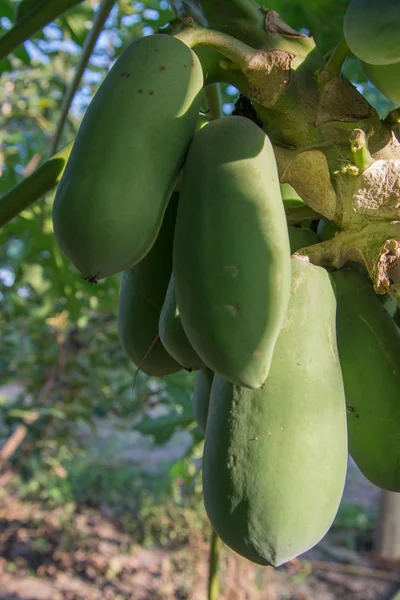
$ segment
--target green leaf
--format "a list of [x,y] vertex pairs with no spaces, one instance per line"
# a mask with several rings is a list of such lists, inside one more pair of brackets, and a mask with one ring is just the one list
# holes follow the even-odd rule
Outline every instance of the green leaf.
[[0,0],[0,16],[8,18],[12,23],[14,20],[14,10],[15,4],[9,0]]
[[186,428],[192,424],[194,419],[192,414],[185,412],[181,414],[171,414],[161,417],[155,419],[147,418],[144,419],[135,426],[136,430],[143,434],[152,436],[157,444],[164,443],[172,436],[178,427]]
[[21,0],[16,8],[15,15],[15,23],[18,23],[24,16],[28,14],[31,10],[39,7],[39,5],[51,4],[49,3],[55,0]]

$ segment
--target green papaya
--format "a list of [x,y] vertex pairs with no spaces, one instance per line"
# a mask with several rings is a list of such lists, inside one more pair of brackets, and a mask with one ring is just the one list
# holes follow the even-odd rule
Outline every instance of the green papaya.
[[183,368],[167,351],[160,340],[158,334],[158,325],[161,311],[172,269],[172,250],[174,229],[178,200],[178,194],[174,193],[165,214],[161,228],[155,243],[150,251],[140,263],[129,269],[124,271],[119,300],[118,315],[118,330],[120,342],[125,352],[135,365],[143,372],[151,376],[162,377],[178,371]]
[[203,79],[201,65],[196,55],[180,40],[165,34],[156,34],[133,41],[115,63],[92,100],[84,116],[56,195],[53,210],[54,233],[63,252],[86,278],[94,281],[121,271],[136,264],[148,253],[158,234],[165,210],[181,169],[188,146],[194,134],[199,112]]
[[343,491],[347,466],[346,410],[342,376],[336,347],[335,324],[336,301],[328,273],[305,260],[292,258],[292,292],[286,319],[276,344],[269,375],[262,389],[250,390],[233,384],[216,375],[212,386],[203,457],[203,488],[205,507],[212,525],[219,537],[235,552],[258,564],[278,566],[313,547],[327,532],[337,512]]
[[304,202],[293,187],[290,184],[284,183],[279,185],[280,187],[282,198],[285,208],[291,208],[289,207],[304,205]]
[[362,63],[362,67],[366,76],[373,85],[387,98],[396,105],[400,106],[400,62],[387,65],[373,65],[363,62]]
[[201,360],[193,349],[183,329],[178,306],[177,307],[173,273],[171,276],[162,309],[160,314],[159,327],[159,334],[161,342],[171,356],[188,370],[195,370],[200,369],[203,365]]
[[348,432],[349,452],[361,471],[371,482],[379,487],[395,492],[400,492],[400,333],[393,320],[376,297],[371,282],[360,272],[347,268],[330,273],[335,285],[337,300],[337,335],[339,355],[342,368],[348,413]]
[[302,227],[288,226],[289,239],[290,243],[290,250],[292,254],[296,252],[302,248],[316,244],[319,242],[317,236],[313,230],[308,228]]
[[378,0],[352,0],[347,9],[344,20],[344,33],[346,41],[351,51],[361,60],[374,65],[386,65],[400,62],[400,4],[398,0]]
[[205,434],[208,415],[211,388],[214,376],[214,373],[206,367],[202,367],[196,374],[193,397],[192,395],[192,401],[194,416],[197,424],[201,431]]
[[274,347],[286,313],[290,291],[290,249],[285,214],[280,192],[277,168],[271,143],[263,131],[250,120],[239,116],[229,116],[212,121],[195,135],[186,158],[174,240],[174,277],[177,303],[179,307],[183,328],[196,353],[210,369],[229,380],[250,388],[259,388],[267,377]]

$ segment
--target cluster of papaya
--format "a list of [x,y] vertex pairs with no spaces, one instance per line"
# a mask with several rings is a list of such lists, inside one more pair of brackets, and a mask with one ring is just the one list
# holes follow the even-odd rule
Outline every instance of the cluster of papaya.
[[400,105],[400,3],[396,0],[383,0],[378,3],[374,0],[352,0],[346,12],[344,23],[344,32],[346,41],[351,51],[361,61],[364,72],[373,85],[379,89],[384,95],[396,105]]
[[346,475],[348,446],[356,462],[369,479],[383,488],[400,491],[400,336],[396,324],[375,295],[369,279],[353,267],[330,273],[295,252],[320,241],[312,228],[287,226],[285,206],[303,202],[285,185],[280,186],[273,148],[265,132],[245,116],[224,117],[208,122],[198,116],[204,76],[197,56],[182,41],[160,33],[134,41],[112,67],[85,114],[53,204],[54,232],[64,253],[90,282],[123,271],[118,314],[120,342],[134,364],[148,375],[161,377],[185,369],[197,371],[193,399],[194,418],[204,433],[203,485],[206,510],[216,532],[228,546],[255,563],[277,566],[308,550],[326,534],[338,510]]

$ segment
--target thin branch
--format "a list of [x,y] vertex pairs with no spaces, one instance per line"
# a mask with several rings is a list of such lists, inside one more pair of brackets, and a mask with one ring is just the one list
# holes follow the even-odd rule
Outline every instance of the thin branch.
[[89,61],[95,46],[102,31],[105,23],[114,5],[116,0],[102,0],[98,10],[93,21],[93,26],[86,36],[80,59],[77,65],[73,79],[65,94],[61,108],[61,112],[57,127],[51,142],[50,154],[54,154],[57,149],[74,97],[78,89],[85,70]]
[[207,105],[209,111],[208,114],[212,120],[220,118],[222,115],[222,99],[220,87],[219,82],[211,85],[204,88],[204,95]]

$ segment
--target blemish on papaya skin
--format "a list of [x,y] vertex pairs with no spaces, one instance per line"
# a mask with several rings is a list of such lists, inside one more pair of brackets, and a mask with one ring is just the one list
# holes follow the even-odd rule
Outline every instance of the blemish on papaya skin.
[[165,65],[161,65],[159,69],[161,72],[166,70],[166,66]]
[[231,305],[225,305],[225,307],[232,315],[236,316],[238,314],[239,310],[237,306]]
[[131,73],[126,71],[125,71],[121,73],[120,76],[125,78],[129,78],[131,75]]
[[224,271],[232,277],[234,278],[238,276],[239,272],[239,270],[237,266],[235,265],[227,265],[223,267]]
[[138,89],[137,92],[138,94],[143,95],[144,91],[143,93],[143,89]]
[[153,96],[154,95],[154,91],[152,90],[148,92],[148,95]]

